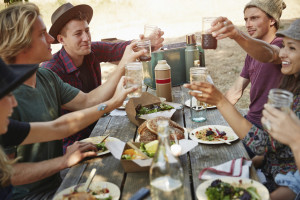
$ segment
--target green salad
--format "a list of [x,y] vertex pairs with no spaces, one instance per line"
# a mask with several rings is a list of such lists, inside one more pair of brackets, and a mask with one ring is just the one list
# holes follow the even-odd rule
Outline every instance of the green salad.
[[255,187],[241,188],[243,187],[235,187],[230,184],[217,179],[218,180],[213,181],[209,187],[206,190],[205,194],[207,195],[208,199],[209,200],[261,200],[261,197],[259,196]]
[[142,107],[140,103],[136,108],[136,110],[137,116],[138,116],[146,114],[149,114],[162,111],[174,109],[174,107],[164,103],[161,103],[157,105],[151,105],[147,107],[143,106]]

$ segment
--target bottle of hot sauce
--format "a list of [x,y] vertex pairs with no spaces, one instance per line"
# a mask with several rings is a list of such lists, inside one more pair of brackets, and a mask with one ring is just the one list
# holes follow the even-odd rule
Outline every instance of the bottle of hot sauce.
[[158,63],[155,68],[155,73],[156,89],[156,93],[157,97],[162,97],[166,98],[166,101],[171,102],[172,100],[172,94],[171,87],[172,89],[171,80],[171,69],[169,65],[167,64],[166,60],[159,60]]

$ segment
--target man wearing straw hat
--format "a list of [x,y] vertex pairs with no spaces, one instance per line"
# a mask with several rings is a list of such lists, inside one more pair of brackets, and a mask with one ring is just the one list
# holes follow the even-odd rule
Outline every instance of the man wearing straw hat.
[[[79,110],[100,104],[97,110],[103,114],[112,110],[121,105],[126,96],[124,85],[126,79],[121,78],[118,85],[114,90],[116,94],[108,100],[103,99],[103,91],[101,86],[88,93],[84,93],[64,82],[52,71],[44,68],[40,68],[32,76],[13,92],[18,102],[18,107],[15,107],[11,118],[16,120],[28,122],[35,121],[49,121],[54,120],[60,116],[60,109],[63,107],[74,111]],[[95,150],[94,144],[87,148],[81,148],[84,143],[79,142],[68,147],[65,155],[62,155],[62,144],[60,140],[55,141],[39,143],[21,146],[5,150],[13,150],[9,156],[14,156],[21,157],[13,167],[14,173],[11,181],[15,185],[19,185],[13,189],[13,199],[51,199],[61,182],[59,171],[76,164],[86,157],[86,153],[90,155],[96,155],[89,150]],[[33,64],[42,62],[52,58],[51,51],[51,44],[54,39],[47,32],[38,8],[35,4],[29,3],[14,4],[0,11],[0,54],[2,59],[9,64]],[[131,62],[145,53],[143,51],[133,52],[135,42],[127,46],[123,57],[119,64],[124,67],[124,63]],[[137,88],[130,88],[131,92]],[[118,96],[122,93],[122,97]]]
[[[91,42],[91,36],[89,28],[89,24],[93,15],[93,9],[88,5],[83,4],[74,6],[70,3],[66,3],[57,8],[51,17],[52,25],[49,32],[55,39],[54,43],[61,43],[63,48],[54,54],[51,60],[43,63],[41,66],[52,70],[65,82],[85,92],[89,92],[101,84],[101,73],[100,62],[104,62],[119,61],[123,54],[126,46],[132,42],[130,41],[117,43],[95,42]],[[112,73],[109,79],[103,85],[106,91],[104,94],[103,98],[106,99],[110,98],[120,77],[125,71],[124,67],[118,68],[118,73]],[[81,140],[89,136],[93,128],[94,127],[89,127],[76,134],[63,140],[65,152],[66,147],[76,141]],[[155,49],[159,49],[162,45],[163,40],[162,36],[163,32],[159,30],[156,40]],[[70,111],[63,110],[64,114],[65,113]]]

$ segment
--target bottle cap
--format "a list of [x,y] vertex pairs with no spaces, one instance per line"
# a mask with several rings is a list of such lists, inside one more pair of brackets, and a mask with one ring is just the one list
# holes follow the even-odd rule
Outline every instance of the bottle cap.
[[190,35],[186,35],[186,44],[196,44],[196,39],[195,34],[188,34]]
[[200,66],[200,60],[194,60],[194,66]]

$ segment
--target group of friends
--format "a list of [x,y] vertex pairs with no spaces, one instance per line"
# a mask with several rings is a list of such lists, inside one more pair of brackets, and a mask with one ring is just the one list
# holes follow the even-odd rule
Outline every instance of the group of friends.
[[[93,14],[93,8],[84,4],[75,6],[69,3],[61,5],[51,16],[52,25],[48,34],[38,7],[32,3],[18,3],[10,6],[0,11],[0,108],[0,143],[3,148],[0,152],[0,199],[51,199],[61,183],[60,171],[76,164],[86,157],[95,156],[96,147],[92,144],[79,142],[90,135],[95,121],[105,114],[120,106],[128,94],[138,88],[124,88],[127,80],[124,76],[126,63],[132,62],[145,53],[144,51],[134,51],[136,44],[135,40],[118,43],[92,42],[89,27]],[[300,165],[300,108],[300,86],[299,82],[300,64],[300,19],[295,20],[287,30],[279,31],[281,14],[286,5],[282,0],[252,0],[244,7],[244,17],[248,34],[241,32],[227,17],[219,17],[212,23],[211,32],[216,39],[231,38],[236,42],[248,53],[240,76],[224,96],[212,83],[195,82],[183,85],[193,90],[199,90],[203,93],[189,92],[197,99],[216,106],[228,123],[243,142],[256,167],[262,169],[267,181],[265,185],[269,189],[272,199],[297,199],[300,192],[300,177],[298,169]],[[282,88],[295,94],[291,112],[285,113],[266,104],[269,91],[273,88]],[[249,112],[244,117],[233,107],[249,83],[251,83]],[[101,71],[100,62],[119,61],[118,66],[105,83],[101,84]],[[151,39],[156,51],[162,47],[164,32],[160,30]],[[51,43],[62,43],[62,49],[52,55],[51,50]],[[268,120],[272,128],[267,131],[263,129],[261,123]]]

